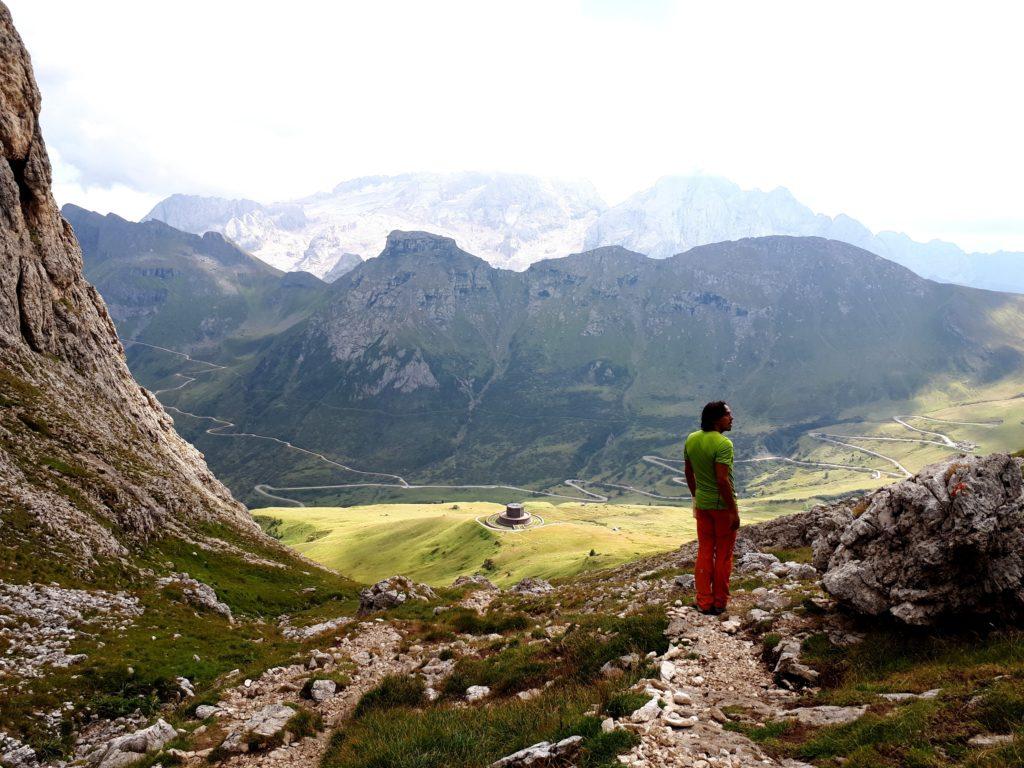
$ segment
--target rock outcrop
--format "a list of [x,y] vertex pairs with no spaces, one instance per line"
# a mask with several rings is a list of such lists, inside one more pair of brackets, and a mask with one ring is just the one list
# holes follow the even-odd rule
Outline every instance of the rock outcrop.
[[97,768],[121,768],[135,764],[143,758],[146,754],[157,751],[177,736],[177,730],[163,719],[159,719],[156,723],[144,729],[114,739],[87,757],[88,764]]
[[193,578],[187,573],[174,573],[157,581],[157,586],[162,588],[171,587],[180,590],[182,600],[202,610],[209,611],[219,614],[232,621],[233,617],[229,606],[219,600],[215,591],[212,587]]
[[437,595],[428,585],[416,583],[400,574],[378,582],[360,592],[360,612],[363,613],[395,607],[404,603],[409,600],[427,601],[436,599]]
[[543,579],[532,577],[526,577],[511,588],[512,592],[520,594],[538,595],[553,591],[552,585],[547,581]]
[[823,578],[824,588],[839,601],[865,614],[878,615],[887,613],[908,624],[926,625],[951,616],[970,614],[1019,615],[1024,607],[1024,489],[1021,460],[1002,453],[981,457],[964,456],[928,466],[913,477],[874,492],[854,507],[852,520],[842,531]]
[[104,302],[83,277],[81,251],[70,226],[61,218],[51,192],[51,170],[39,124],[40,97],[29,58],[6,7],[0,4],[0,265],[0,411],[0,543],[42,553],[86,574],[98,564],[124,561],[134,545],[173,531],[192,532],[200,521],[223,523],[258,536],[258,528],[207,468],[201,455],[177,435],[172,422],[155,398],[133,380]]

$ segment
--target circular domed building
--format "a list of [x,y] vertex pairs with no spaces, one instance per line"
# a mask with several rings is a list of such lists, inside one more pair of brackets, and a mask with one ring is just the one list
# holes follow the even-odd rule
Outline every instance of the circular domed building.
[[532,518],[531,513],[520,503],[511,503],[506,505],[505,511],[497,516],[496,523],[503,526],[510,527],[521,527],[530,525]]

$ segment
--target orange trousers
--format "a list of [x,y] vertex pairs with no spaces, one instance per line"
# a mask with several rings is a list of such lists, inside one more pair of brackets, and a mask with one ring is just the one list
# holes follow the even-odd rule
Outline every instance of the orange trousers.
[[697,525],[698,551],[694,575],[697,605],[699,609],[725,608],[729,597],[729,582],[733,561],[733,551],[737,532],[731,528],[731,513],[727,510],[708,510],[694,509]]

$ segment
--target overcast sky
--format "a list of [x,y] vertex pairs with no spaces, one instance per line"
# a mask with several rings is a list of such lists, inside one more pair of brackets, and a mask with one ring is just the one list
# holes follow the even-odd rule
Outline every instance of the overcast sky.
[[138,219],[159,199],[173,192],[244,196],[267,202],[304,196],[359,175],[412,171],[497,170],[591,180],[611,204],[667,175],[701,173],[725,176],[746,188],[784,186],[817,212],[850,214],[871,228],[903,230],[917,239],[946,238],[971,250],[1024,249],[1024,110],[1020,37],[1024,16],[1017,3],[881,2],[587,2],[316,2],[177,0],[173,3],[108,0],[6,0],[33,60],[43,97],[43,128],[54,165],[58,200]]

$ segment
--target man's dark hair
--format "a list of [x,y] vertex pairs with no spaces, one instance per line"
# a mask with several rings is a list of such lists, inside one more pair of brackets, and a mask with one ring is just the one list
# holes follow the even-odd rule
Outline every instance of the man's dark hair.
[[726,415],[728,407],[726,401],[714,401],[706,404],[702,410],[701,419],[701,430],[706,431],[713,431],[719,419]]

